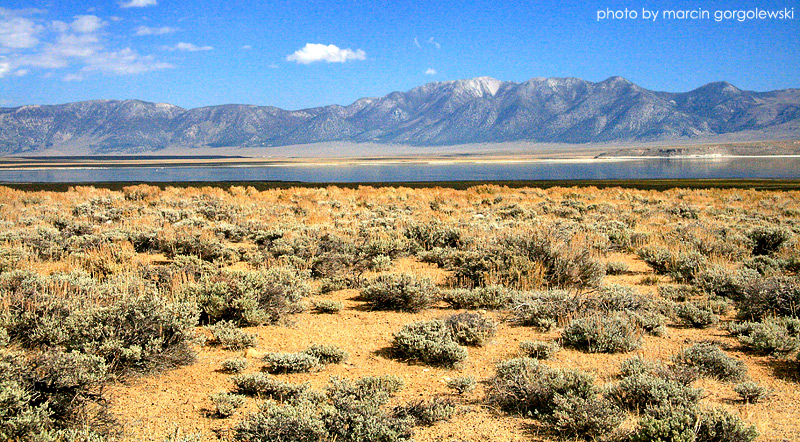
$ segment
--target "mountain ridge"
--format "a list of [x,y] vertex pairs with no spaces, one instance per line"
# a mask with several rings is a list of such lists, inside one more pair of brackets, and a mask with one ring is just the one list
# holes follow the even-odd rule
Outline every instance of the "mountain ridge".
[[336,141],[424,146],[446,146],[470,143],[491,143],[517,141],[577,144],[588,143],[669,141],[757,130],[768,138],[771,133],[800,133],[800,89],[787,89],[765,92],[744,91],[724,81],[709,83],[687,92],[662,92],[645,89],[621,77],[614,76],[597,83],[572,77],[556,78],[535,77],[521,83],[502,81],[489,77],[426,83],[405,92],[395,91],[381,97],[364,97],[346,106],[332,105],[296,110],[286,110],[271,106],[232,104],[185,109],[168,103],[153,103],[140,100],[94,100],[54,105],[29,105],[0,109],[0,154],[25,154],[50,149],[81,149],[96,153],[133,153],[156,152],[167,148],[230,147],[262,148]]

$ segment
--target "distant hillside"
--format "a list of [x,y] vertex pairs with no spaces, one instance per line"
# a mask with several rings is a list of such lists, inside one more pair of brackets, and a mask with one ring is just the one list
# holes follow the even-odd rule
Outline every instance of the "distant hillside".
[[129,154],[200,147],[266,147],[337,141],[402,144],[425,146],[522,141],[565,143],[639,142],[681,140],[708,136],[754,132],[762,139],[800,135],[800,89],[759,92],[744,91],[724,82],[711,83],[689,92],[673,93],[650,91],[617,76],[597,83],[574,78],[535,78],[522,83],[506,82],[483,77],[474,79],[429,83],[405,92],[394,92],[380,98],[363,98],[348,106],[335,105],[295,111],[248,105],[223,105],[188,110],[168,104],[128,100],[124,101],[102,100],[55,105],[35,105],[0,109],[0,154],[34,153],[44,150]]

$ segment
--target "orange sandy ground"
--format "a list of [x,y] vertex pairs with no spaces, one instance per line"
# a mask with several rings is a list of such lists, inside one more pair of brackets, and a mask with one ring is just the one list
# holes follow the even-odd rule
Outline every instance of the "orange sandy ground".
[[[324,298],[342,301],[345,307],[339,314],[319,314],[307,312],[291,316],[289,325],[255,327],[245,330],[259,335],[259,346],[244,352],[231,352],[205,346],[197,348],[197,360],[194,364],[156,375],[137,378],[107,389],[112,410],[124,431],[123,440],[148,441],[163,441],[167,434],[198,435],[203,440],[226,440],[236,422],[256,408],[256,400],[252,399],[230,419],[213,418],[209,394],[231,389],[230,375],[218,371],[223,360],[246,356],[249,363],[247,373],[261,369],[260,355],[274,351],[300,351],[312,344],[336,344],[350,353],[349,361],[312,373],[281,375],[281,379],[291,382],[310,382],[314,388],[323,388],[331,376],[357,378],[369,375],[395,374],[405,379],[406,387],[393,401],[399,403],[436,394],[452,394],[444,383],[451,377],[471,375],[480,381],[492,377],[495,363],[518,355],[518,344],[525,340],[558,338],[558,332],[539,333],[530,328],[512,326],[502,321],[503,313],[485,312],[499,322],[497,334],[490,344],[482,348],[469,348],[469,357],[461,369],[453,370],[412,364],[387,358],[381,352],[389,346],[393,333],[408,323],[454,313],[443,304],[416,314],[384,311],[370,311],[357,299],[358,291],[345,290],[327,294]],[[614,381],[621,361],[638,354],[648,358],[668,359],[683,347],[698,341],[711,339],[719,342],[728,352],[746,363],[751,379],[774,390],[774,396],[763,403],[748,405],[738,402],[732,385],[702,378],[697,384],[706,391],[705,404],[727,408],[758,428],[761,435],[759,441],[800,441],[800,389],[788,373],[789,368],[767,357],[756,357],[738,351],[736,341],[718,328],[699,330],[670,326],[668,337],[647,337],[639,352],[623,354],[591,354],[565,349],[546,362],[549,366],[578,368],[595,373],[600,384]],[[470,409],[449,421],[416,430],[416,441],[552,441],[534,421],[504,414],[482,404],[483,386],[479,383],[477,390],[462,397],[452,396]],[[632,255],[612,254],[608,261],[626,261],[631,269],[626,275],[606,277],[606,282],[637,286],[641,291],[654,290],[654,286],[637,285],[644,276],[652,274],[649,267]],[[425,274],[441,280],[446,274],[437,268],[409,260],[400,260],[392,270]]]

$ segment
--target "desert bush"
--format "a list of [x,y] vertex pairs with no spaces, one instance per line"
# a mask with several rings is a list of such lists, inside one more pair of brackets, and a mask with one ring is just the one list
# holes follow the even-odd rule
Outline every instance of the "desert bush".
[[308,384],[296,384],[288,383],[278,380],[271,376],[264,373],[258,373],[242,374],[231,377],[231,380],[234,385],[234,392],[245,395],[270,398],[282,401],[296,398],[304,394],[309,388]]
[[430,306],[436,299],[437,292],[435,287],[429,279],[406,274],[387,274],[381,275],[369,282],[362,292],[362,296],[374,309],[398,310],[412,312],[417,312]]
[[497,325],[490,319],[485,317],[478,313],[463,312],[463,313],[452,315],[444,319],[445,323],[450,330],[455,341],[462,345],[469,346],[483,346],[495,335]]
[[237,374],[242,372],[246,369],[248,365],[248,361],[243,358],[235,358],[231,359],[228,359],[222,362],[221,366],[223,371],[227,373]]
[[663,299],[674,302],[685,302],[694,296],[693,287],[688,285],[660,285],[658,288],[658,293]]
[[102,357],[108,363],[110,372],[121,373],[132,370],[141,372],[188,363],[194,358],[189,346],[193,339],[192,328],[197,322],[197,311],[193,305],[185,303],[166,303],[160,297],[145,293],[112,301],[109,306],[82,305],[79,300],[66,301],[55,296],[44,295],[35,301],[15,298],[11,307],[12,318],[7,327],[11,340],[26,348],[42,349],[51,348],[60,348],[68,352],[77,351]]
[[194,299],[201,308],[201,322],[213,323],[223,320],[232,321],[241,326],[277,322],[285,315],[298,310],[298,301],[309,293],[310,289],[303,274],[291,269],[273,268],[266,271],[240,272],[224,272],[206,277],[197,283],[188,285],[184,290],[184,296],[188,299]]
[[758,432],[754,426],[748,426],[738,417],[721,408],[708,409],[699,413],[697,435],[697,442],[710,442],[714,441],[727,442],[749,442],[755,440],[758,436]]
[[715,325],[719,322],[719,317],[711,311],[709,310],[698,308],[694,303],[687,302],[676,305],[675,310],[675,314],[685,325],[696,328],[706,328]]
[[759,354],[784,355],[797,349],[800,345],[800,336],[795,329],[793,334],[788,328],[785,323],[775,319],[767,319],[762,322],[749,322],[732,324],[727,328],[731,334],[736,335],[740,343],[749,350]]
[[637,255],[654,270],[655,273],[660,274],[668,274],[671,268],[674,257],[670,250],[662,246],[649,245],[637,250]]
[[625,418],[623,410],[607,399],[595,396],[587,398],[576,396],[569,396],[557,395],[553,398],[554,408],[552,414],[546,418],[546,422],[561,436],[572,438],[577,437],[589,440],[594,440],[608,434],[619,426]]
[[395,333],[391,347],[392,353],[396,357],[418,361],[432,365],[454,366],[467,358],[468,353],[466,349],[458,344],[454,337],[451,329],[445,321],[439,320],[412,323],[403,327],[399,332]]
[[792,238],[791,232],[784,228],[776,227],[757,227],[747,233],[747,237],[753,243],[752,250],[753,255],[769,255],[775,253],[781,246]]
[[552,414],[556,406],[554,400],[558,395],[588,399],[597,395],[593,376],[586,373],[568,369],[552,369],[531,358],[517,358],[499,363],[496,368],[496,375],[490,379],[487,394],[487,401],[499,407],[508,412],[534,417]]
[[629,268],[628,264],[623,262],[606,262],[606,275],[620,275],[628,272]]
[[233,394],[225,392],[211,394],[210,399],[215,408],[217,416],[225,418],[232,416],[238,408],[245,404],[245,397],[241,395]]
[[714,344],[708,343],[699,343],[683,350],[672,358],[677,365],[693,367],[697,368],[700,375],[717,379],[723,381],[734,381],[741,380],[746,375],[747,369],[743,362],[724,353],[719,347]]
[[212,345],[217,345],[227,350],[240,350],[257,346],[257,335],[244,332],[238,328],[233,322],[223,320],[206,327],[212,334],[212,339],[207,342]]
[[756,320],[771,316],[784,316],[796,318],[800,317],[800,281],[797,277],[785,276],[773,276],[764,278],[752,279],[743,291],[743,296],[737,299],[738,316],[743,319]]
[[28,356],[10,352],[0,352],[0,437],[4,440],[34,441],[45,440],[48,435],[58,434],[60,430],[83,425],[89,428],[101,426],[106,422],[102,388],[107,379],[107,367],[102,358],[75,352],[66,353],[52,351]]
[[586,318],[581,318],[571,321],[563,331],[561,337],[564,345],[594,353],[608,353],[627,352],[639,348],[642,342],[642,332],[630,318],[626,315],[617,314],[612,316],[594,316]]
[[346,351],[334,345],[313,344],[303,352],[309,355],[317,358],[321,364],[337,364],[346,360],[349,356]]
[[512,308],[514,314],[515,322],[523,326],[533,326],[546,331],[556,326],[558,323],[572,319],[582,307],[582,300],[576,295],[563,290],[549,290],[543,291],[526,292],[515,301]]
[[514,290],[498,285],[490,285],[483,287],[477,287],[469,289],[460,288],[447,290],[443,294],[443,298],[452,308],[459,309],[484,309],[493,310],[505,308],[510,305],[513,299],[519,296],[519,291]]
[[635,375],[646,375],[650,377],[655,377],[670,381],[674,381],[684,385],[690,385],[699,378],[698,370],[694,367],[678,366],[674,365],[668,366],[659,361],[648,360],[639,356],[635,356],[624,361],[620,365],[621,376],[624,378]]
[[553,341],[549,342],[539,341],[524,341],[520,343],[520,348],[521,352],[524,356],[536,359],[549,359],[562,349],[557,342]]
[[411,420],[415,426],[430,426],[437,422],[449,420],[459,410],[454,402],[448,398],[437,396],[432,397],[434,398],[417,400],[394,408],[393,413],[396,418],[403,420]]
[[321,364],[319,358],[313,355],[303,352],[297,353],[269,353],[264,356],[264,361],[267,365],[263,368],[268,372],[273,374],[288,373],[297,373],[308,372],[319,368]]
[[625,376],[620,382],[609,387],[606,393],[607,397],[620,406],[636,412],[648,408],[668,406],[675,407],[691,407],[698,403],[703,391],[677,381],[654,375],[650,373],[642,372]]
[[318,300],[314,302],[314,306],[315,310],[321,313],[329,313],[327,314],[339,313],[344,307],[342,302],[331,300],[326,299],[322,300]]
[[301,403],[296,405],[288,404],[279,406],[271,402],[266,402],[261,408],[259,412],[251,414],[235,425],[233,440],[244,442],[282,442],[286,441],[307,442],[317,442],[325,440],[327,434],[324,423],[318,411],[312,405]]
[[761,386],[756,383],[751,381],[748,381],[737,384],[733,389],[742,399],[746,403],[756,403],[761,402],[766,399],[771,395],[770,391],[765,387]]
[[406,227],[403,232],[404,236],[417,244],[424,250],[430,250],[438,247],[459,248],[463,244],[462,233],[457,227],[444,225],[437,223],[431,223],[419,224],[415,223]]
[[639,423],[639,428],[627,439],[631,442],[672,441],[717,442],[750,442],[756,439],[759,434],[754,427],[747,427],[741,419],[721,409],[716,409],[701,411],[692,408],[676,407],[665,407],[649,411]]
[[748,286],[754,281],[760,279],[760,275],[754,270],[745,268],[737,269],[733,269],[717,266],[709,266],[697,274],[694,281],[696,287],[707,294],[731,299],[738,303],[748,298]]
[[326,391],[331,407],[324,411],[323,418],[328,434],[328,440],[362,442],[377,440],[391,442],[407,440],[411,434],[411,427],[414,423],[412,419],[401,419],[389,414],[383,407],[399,387],[398,378],[392,376],[361,379],[355,382],[344,379],[332,379]]
[[447,380],[446,385],[450,388],[454,390],[459,394],[465,394],[470,392],[474,390],[477,384],[476,379],[472,376],[462,376]]

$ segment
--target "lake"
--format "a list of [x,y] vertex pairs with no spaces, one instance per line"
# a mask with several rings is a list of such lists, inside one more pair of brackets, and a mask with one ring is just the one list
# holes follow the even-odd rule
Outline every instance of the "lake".
[[491,180],[534,180],[675,179],[725,179],[748,178],[777,179],[800,179],[800,157],[704,157],[700,158],[649,158],[582,160],[546,160],[522,162],[450,162],[442,161],[403,163],[369,162],[350,165],[333,164],[327,165],[300,165],[212,166],[124,167],[40,168],[25,170],[0,170],[0,182],[35,182],[46,183],[65,182],[69,183],[123,181],[166,182],[191,181],[291,181],[332,183],[375,182]]

